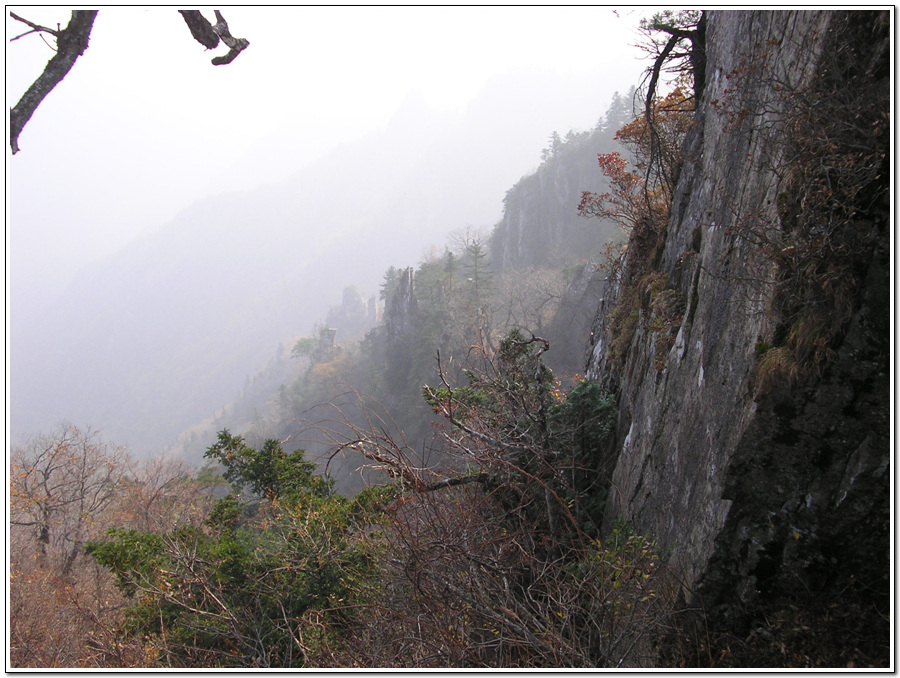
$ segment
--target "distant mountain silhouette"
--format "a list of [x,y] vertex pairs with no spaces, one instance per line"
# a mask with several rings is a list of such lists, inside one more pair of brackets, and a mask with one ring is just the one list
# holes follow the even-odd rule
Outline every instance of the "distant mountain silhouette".
[[280,342],[309,330],[341,297],[342,288],[353,283],[365,294],[374,295],[386,267],[416,264],[429,244],[443,246],[447,232],[468,226],[490,227],[500,219],[503,195],[516,180],[537,166],[550,133],[573,124],[594,125],[612,93],[598,85],[591,96],[581,79],[521,72],[494,80],[456,121],[429,111],[421,95],[412,92],[385,129],[337,148],[283,182],[243,192],[231,192],[196,203],[151,235],[145,236],[81,274],[58,300],[32,321],[11,316],[10,385],[11,432],[14,441],[45,430],[61,420],[100,429],[108,440],[127,445],[138,454],[157,453],[182,431],[234,399],[246,377],[269,359]]

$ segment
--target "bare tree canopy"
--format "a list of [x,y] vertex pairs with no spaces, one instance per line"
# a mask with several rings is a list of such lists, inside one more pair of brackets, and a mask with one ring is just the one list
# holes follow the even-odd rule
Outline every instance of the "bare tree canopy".
[[[35,111],[52,89],[67,76],[77,60],[87,49],[97,10],[73,10],[70,20],[65,29],[54,29],[41,26],[10,12],[12,18],[30,27],[28,31],[11,39],[13,41],[33,33],[48,33],[56,38],[56,53],[47,64],[41,74],[28,89],[16,105],[10,111],[10,145],[13,155],[19,151],[18,138]],[[211,24],[198,10],[179,10],[195,39],[209,49],[215,48],[221,40],[230,50],[226,55],[212,58],[213,65],[223,65],[231,63],[239,53],[249,46],[249,40],[233,37],[222,14],[215,9],[216,25]]]

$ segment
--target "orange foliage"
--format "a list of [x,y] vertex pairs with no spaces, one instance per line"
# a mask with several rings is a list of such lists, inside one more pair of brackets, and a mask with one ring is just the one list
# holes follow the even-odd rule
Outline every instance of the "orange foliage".
[[681,161],[682,145],[692,120],[693,103],[686,87],[681,85],[660,101],[654,103],[652,124],[643,116],[639,116],[618,131],[615,138],[627,148],[633,158],[632,169],[624,157],[616,152],[598,155],[598,163],[602,173],[607,177],[611,191],[602,194],[584,192],[578,208],[580,216],[605,218],[615,220],[627,231],[646,226],[659,230],[664,225]]

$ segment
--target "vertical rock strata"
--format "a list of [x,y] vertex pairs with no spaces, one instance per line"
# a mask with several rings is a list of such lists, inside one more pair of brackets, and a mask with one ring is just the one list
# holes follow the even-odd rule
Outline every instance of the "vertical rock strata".
[[[788,177],[776,169],[790,166],[787,119],[793,98],[784,95],[784,83],[804,92],[824,76],[823,56],[844,49],[837,27],[855,26],[855,36],[872,34],[870,44],[848,48],[846,58],[878,60],[884,17],[875,12],[848,14],[822,11],[751,11],[708,13],[706,89],[697,112],[697,124],[686,141],[684,162],[664,241],[652,264],[683,309],[678,324],[653,322],[655,303],[648,293],[641,302],[635,331],[621,359],[609,360],[609,316],[623,296],[631,260],[609,281],[595,323],[587,374],[618,393],[620,454],[612,479],[606,522],[624,519],[655,537],[682,581],[686,601],[736,625],[757,607],[801,595],[826,596],[857,587],[871,600],[887,602],[889,566],[889,457],[888,218],[884,199],[854,218],[873,234],[851,312],[828,342],[829,361],[810,373],[776,375],[764,383],[760,374],[761,353],[785,333],[778,299],[785,281],[771,253],[747,232],[787,229]],[[878,68],[861,63],[859,71],[878,79]]]

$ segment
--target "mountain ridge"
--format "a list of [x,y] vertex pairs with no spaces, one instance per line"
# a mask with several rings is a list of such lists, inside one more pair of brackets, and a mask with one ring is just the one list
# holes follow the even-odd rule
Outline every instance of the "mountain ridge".
[[[258,369],[282,340],[310,327],[337,300],[346,283],[373,291],[385,267],[394,261],[411,261],[453,229],[468,226],[489,227],[499,218],[503,191],[536,162],[540,146],[569,100],[586,96],[578,80],[540,80],[527,90],[521,74],[514,77],[507,88],[518,96],[482,94],[456,124],[433,132],[426,123],[411,137],[402,122],[339,147],[280,183],[261,186],[248,192],[229,192],[194,203],[153,234],[144,235],[118,253],[80,273],[57,301],[42,309],[32,324],[23,312],[13,314],[11,329],[10,424],[13,439],[31,435],[62,420],[96,426],[112,439],[144,454],[160,450],[181,431],[233,399],[246,376]],[[503,109],[513,122],[498,132],[488,121]],[[529,100],[546,100],[523,117],[516,113]],[[322,282],[334,278],[333,299]],[[196,353],[181,347],[188,336]],[[333,276],[341,266],[352,275]],[[184,364],[174,365],[172,358],[183,355]]]

